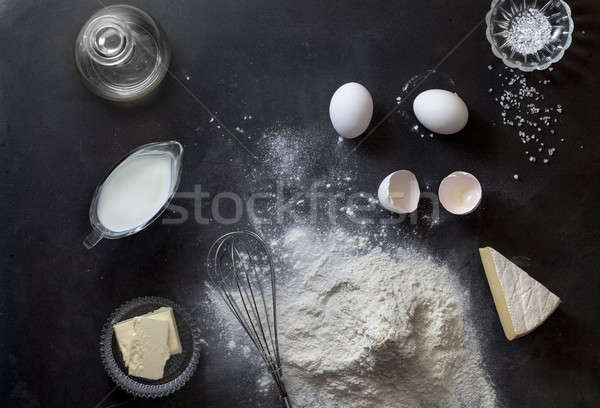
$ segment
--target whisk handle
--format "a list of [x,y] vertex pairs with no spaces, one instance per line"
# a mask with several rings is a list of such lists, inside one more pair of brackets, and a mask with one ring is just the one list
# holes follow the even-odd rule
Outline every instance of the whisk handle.
[[288,396],[287,395],[282,397],[284,404],[285,408],[292,408],[292,406]]

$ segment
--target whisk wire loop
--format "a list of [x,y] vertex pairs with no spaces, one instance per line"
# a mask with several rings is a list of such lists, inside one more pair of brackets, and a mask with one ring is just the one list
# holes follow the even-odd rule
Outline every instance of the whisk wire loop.
[[249,231],[239,231],[226,234],[216,240],[209,251],[208,260],[208,266],[209,276],[213,287],[218,293],[251,340],[270,372],[286,407],[291,408],[291,404],[282,377],[282,371],[277,331],[276,294],[276,282],[273,264],[267,245],[259,235]]

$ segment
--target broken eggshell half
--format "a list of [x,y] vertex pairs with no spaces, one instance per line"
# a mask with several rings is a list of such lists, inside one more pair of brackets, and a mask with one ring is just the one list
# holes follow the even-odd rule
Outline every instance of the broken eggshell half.
[[455,171],[441,181],[438,192],[440,202],[445,209],[451,213],[457,215],[464,215],[473,212],[480,204],[482,196],[482,188],[480,183],[474,175],[463,171]]
[[403,214],[410,213],[416,210],[419,202],[420,192],[418,182],[415,175],[411,172],[407,170],[398,170],[387,176],[381,183],[378,190],[378,198],[381,205],[385,209],[396,213]]

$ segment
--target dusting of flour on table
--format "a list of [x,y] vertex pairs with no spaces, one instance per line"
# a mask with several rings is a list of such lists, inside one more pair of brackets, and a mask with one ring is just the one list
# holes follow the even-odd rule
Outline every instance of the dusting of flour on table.
[[[274,179],[284,187],[284,199],[270,201],[259,215],[272,223],[250,218],[252,228],[271,246],[277,282],[277,321],[284,380],[295,408],[413,408],[496,407],[496,395],[483,364],[480,350],[469,307],[469,292],[459,284],[453,272],[427,255],[424,250],[397,248],[413,241],[423,227],[426,235],[432,223],[422,216],[416,218],[416,223],[389,223],[389,214],[377,206],[373,193],[356,191],[360,169],[357,163],[336,160],[349,152],[333,138],[315,137],[315,131],[275,128],[261,136],[258,150],[265,165],[250,172],[250,181],[258,190]],[[256,382],[257,394],[277,392],[263,362],[248,337],[217,293],[209,289],[208,293],[220,337],[217,341],[232,359],[240,359],[257,370],[251,370]],[[307,195],[318,182],[320,194],[358,196],[376,208],[369,212],[345,200],[329,200],[321,195],[316,213],[304,211],[312,199]],[[372,217],[374,223],[365,225],[352,217],[361,211]],[[278,209],[283,205],[294,210],[278,219]],[[326,169],[322,170],[322,163],[329,163]],[[332,219],[331,212],[341,216]]]
[[[338,407],[351,408],[386,407],[494,407],[496,403],[495,392],[482,365],[478,342],[468,319],[468,293],[454,279],[447,267],[414,250],[400,249],[393,253],[385,252],[374,242],[340,228],[329,231],[317,232],[312,226],[290,227],[277,239],[272,241],[274,255],[279,266],[277,274],[277,300],[279,339],[285,381],[295,407]],[[219,315],[235,343],[240,344],[247,339],[218,297],[214,293],[212,298]],[[257,385],[259,390],[272,386],[268,378],[262,376]]]

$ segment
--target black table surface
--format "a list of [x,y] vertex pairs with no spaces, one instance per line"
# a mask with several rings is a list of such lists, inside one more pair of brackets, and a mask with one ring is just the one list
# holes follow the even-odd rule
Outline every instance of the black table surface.
[[[487,90],[497,86],[502,63],[492,55],[484,33],[489,1],[243,1],[133,0],[163,24],[173,49],[171,72],[153,95],[137,103],[117,104],[95,97],[79,81],[72,60],[73,41],[83,21],[102,5],[96,1],[3,0],[0,4],[0,156],[2,160],[2,266],[0,274],[0,380],[2,406],[174,406],[233,407],[280,406],[275,394],[257,395],[255,373],[242,361],[231,359],[208,328],[204,335],[209,345],[191,382],[169,398],[149,401],[134,399],[115,387],[102,368],[98,351],[99,332],[107,316],[120,304],[137,296],[156,295],[171,298],[191,308],[203,301],[206,271],[202,263],[211,242],[223,232],[249,225],[245,217],[236,225],[185,223],[179,226],[156,223],[141,233],[121,240],[105,241],[89,252],[80,244],[89,229],[88,206],[96,185],[111,165],[132,148],[153,141],[176,139],[186,147],[181,191],[192,192],[196,184],[212,194],[227,190],[247,197],[256,186],[247,180],[248,169],[262,169],[260,137],[267,130],[296,129],[283,137],[306,137],[315,178],[336,167],[354,169],[356,190],[374,192],[383,176],[399,168],[411,169],[435,191],[438,182],[452,170],[468,170],[479,176],[485,191],[482,206],[469,217],[452,217],[445,213],[439,226],[416,235],[435,255],[449,262],[471,293],[485,364],[498,393],[499,407],[596,407],[600,405],[600,350],[599,195],[600,159],[597,134],[600,129],[598,29],[600,5],[596,0],[571,0],[575,24],[574,43],[554,70],[527,74],[532,81],[551,79],[545,90],[546,102],[564,105],[559,128],[566,141],[550,164],[529,164],[514,130],[501,125],[499,106]],[[347,160],[338,160],[361,141],[354,139],[336,151],[337,138],[329,122],[328,105],[332,93],[342,82],[359,81],[369,88],[375,100],[374,125],[393,108],[406,80],[437,65],[437,71],[453,79],[472,114],[467,129],[455,136],[422,141],[398,115],[389,116]],[[476,249],[489,244],[516,259],[564,301],[545,325],[525,337],[509,343],[503,336]],[[229,127],[244,126],[244,147],[213,124],[206,106]],[[192,211],[191,200],[177,199],[175,203]],[[396,228],[413,228],[406,222]]]

